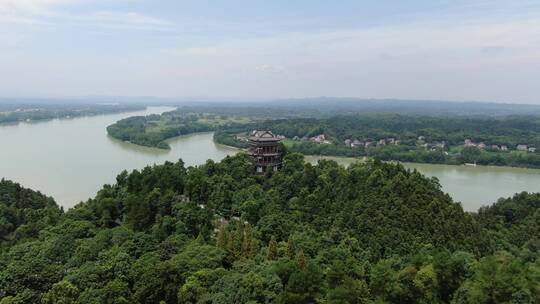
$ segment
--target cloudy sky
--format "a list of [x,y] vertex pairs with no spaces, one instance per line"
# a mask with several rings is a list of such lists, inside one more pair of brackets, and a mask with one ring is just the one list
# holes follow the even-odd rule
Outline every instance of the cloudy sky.
[[466,100],[540,103],[540,1],[520,0],[413,0],[375,1],[347,0],[8,0],[0,0],[0,97],[55,97],[100,95],[183,97],[275,98],[288,97],[335,96],[382,98]]

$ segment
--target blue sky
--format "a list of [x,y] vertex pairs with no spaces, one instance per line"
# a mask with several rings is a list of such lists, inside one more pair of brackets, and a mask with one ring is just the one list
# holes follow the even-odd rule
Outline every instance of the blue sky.
[[328,96],[496,101],[540,104],[540,1],[521,0],[508,1],[416,0],[400,1],[242,0],[187,1],[177,0],[0,0],[0,96],[57,97],[99,95],[258,99],[293,97]]

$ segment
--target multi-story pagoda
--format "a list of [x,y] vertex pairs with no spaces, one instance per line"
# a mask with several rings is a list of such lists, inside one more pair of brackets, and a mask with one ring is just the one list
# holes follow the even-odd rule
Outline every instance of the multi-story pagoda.
[[254,130],[249,138],[249,153],[254,163],[257,174],[264,174],[269,167],[271,170],[276,171],[281,167],[282,158],[281,152],[280,139],[274,135],[271,131],[260,131]]

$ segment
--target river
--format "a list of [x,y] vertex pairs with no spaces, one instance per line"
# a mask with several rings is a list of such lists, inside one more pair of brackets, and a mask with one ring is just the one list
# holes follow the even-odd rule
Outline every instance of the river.
[[0,176],[17,182],[24,186],[54,197],[57,202],[66,209],[73,206],[82,200],[95,196],[96,192],[106,183],[113,183],[117,174],[124,170],[140,169],[148,165],[157,164],[182,158],[187,165],[194,165],[203,163],[208,159],[220,160],[227,155],[235,154],[238,150],[214,144],[211,133],[188,135],[169,140],[171,151],[143,147],[117,140],[107,135],[106,127],[123,118],[138,115],[157,114],[175,109],[168,107],[150,107],[145,111],[67,119],[58,119],[49,121],[0,126]]
[[[113,183],[117,174],[124,170],[140,169],[148,165],[157,164],[182,158],[187,165],[203,164],[207,159],[220,160],[226,156],[235,154],[239,150],[215,144],[212,139],[212,132],[178,137],[168,141],[171,147],[169,151],[147,148],[115,140],[107,135],[106,127],[120,119],[137,115],[158,114],[173,109],[168,107],[150,107],[144,111],[68,119],[0,126],[0,176],[20,183],[25,187],[35,189],[53,197],[62,206],[67,209],[82,201],[94,196],[104,183]],[[473,167],[419,164],[404,164],[409,168],[414,168],[427,175],[437,177],[445,190],[468,211],[475,211],[482,205],[489,204],[501,197],[507,197],[522,191],[540,192],[540,170],[499,167]],[[332,158],[345,166],[355,160],[347,158]],[[308,161],[317,162],[318,157],[307,157]]]

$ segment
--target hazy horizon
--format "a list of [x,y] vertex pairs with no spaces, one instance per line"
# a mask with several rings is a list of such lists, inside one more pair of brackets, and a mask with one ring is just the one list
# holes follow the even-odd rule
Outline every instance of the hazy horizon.
[[537,84],[540,77],[540,2],[528,0],[511,1],[429,1],[425,0],[401,1],[317,1],[223,1],[126,0],[118,1],[94,0],[0,0],[0,95],[4,98],[35,98],[58,99],[81,98],[164,98],[212,101],[257,101],[324,96],[336,98],[382,99],[531,104],[540,104],[540,91]]
[[460,106],[486,108],[506,109],[506,112],[521,109],[521,112],[509,113],[508,115],[519,113],[525,114],[526,109],[540,109],[540,103],[520,103],[500,101],[499,102],[470,100],[442,100],[383,98],[340,97],[320,96],[297,98],[276,98],[272,99],[256,98],[194,97],[167,97],[145,96],[82,96],[60,97],[0,97],[0,104],[23,105],[56,105],[112,104],[135,104],[151,106],[159,106],[163,105],[176,106],[210,106],[214,105],[235,106],[243,105],[254,106],[299,106],[313,108],[320,106],[327,108],[354,108],[366,106],[378,108],[384,107],[386,111],[391,110],[395,112],[406,109],[418,107],[434,108],[442,106],[447,109],[459,109]]

